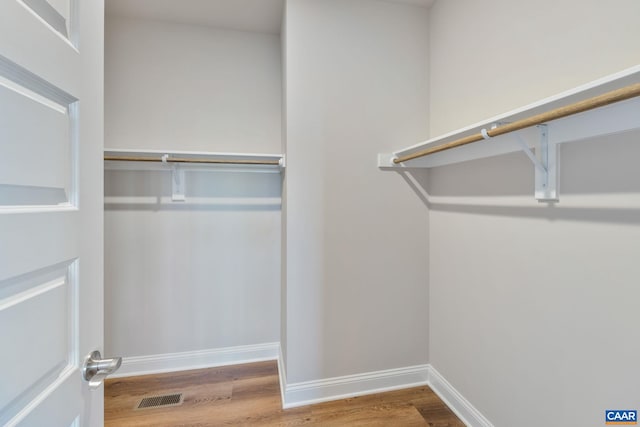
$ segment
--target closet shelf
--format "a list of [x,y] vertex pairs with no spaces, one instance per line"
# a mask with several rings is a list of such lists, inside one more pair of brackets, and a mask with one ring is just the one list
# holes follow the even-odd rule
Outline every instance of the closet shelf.
[[171,170],[176,167],[188,171],[218,171],[279,173],[285,167],[284,156],[280,154],[253,154],[183,151],[160,150],[116,149],[104,149],[105,169],[114,170]]
[[557,145],[568,142],[577,142],[622,132],[640,129],[640,65],[620,72],[514,110],[392,153],[378,154],[378,167],[384,170],[399,170],[417,168],[429,168],[522,151],[531,159],[535,167],[536,179],[535,197],[540,201],[554,201],[558,199],[557,176],[558,172]]
[[117,149],[104,149],[105,170],[158,171],[168,171],[172,173],[172,201],[185,201],[185,172],[246,172],[279,173],[285,168],[285,159],[283,155],[277,154],[250,154],[180,151],[155,150]]

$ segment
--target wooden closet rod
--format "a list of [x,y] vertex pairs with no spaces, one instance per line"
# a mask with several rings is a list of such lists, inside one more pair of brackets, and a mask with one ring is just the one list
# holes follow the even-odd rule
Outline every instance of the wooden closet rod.
[[[169,157],[164,162],[169,163],[187,163],[210,164],[227,164],[250,165],[270,165],[279,166],[279,160],[233,160],[215,159],[193,158]],[[104,160],[115,161],[153,162],[158,162],[162,163],[164,159],[160,158],[136,156],[104,156]]]
[[[628,86],[591,98],[522,119],[492,129],[486,130],[487,137],[494,137],[569,116],[639,96],[640,96],[640,82],[632,85]],[[393,159],[393,163],[397,164],[414,159],[486,139],[481,132],[476,134],[470,135],[444,144],[429,148],[410,154]]]

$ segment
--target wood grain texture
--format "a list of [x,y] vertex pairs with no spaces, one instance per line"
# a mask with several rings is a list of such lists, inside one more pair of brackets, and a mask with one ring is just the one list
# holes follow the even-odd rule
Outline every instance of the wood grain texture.
[[[105,427],[139,427],[146,426],[169,427],[243,426],[400,426],[464,427],[447,406],[426,386],[352,398],[284,410],[282,408],[276,362],[270,361],[250,364],[107,380],[105,387]],[[141,398],[179,392],[184,393],[184,402],[181,406],[133,411]]]

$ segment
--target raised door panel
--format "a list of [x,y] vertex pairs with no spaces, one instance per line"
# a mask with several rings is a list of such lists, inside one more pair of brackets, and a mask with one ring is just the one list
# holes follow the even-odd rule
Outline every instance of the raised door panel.
[[[0,55],[25,70],[41,79],[53,88],[64,93],[78,94],[81,81],[78,77],[78,71],[81,65],[81,57],[80,52],[83,47],[78,35],[78,25],[73,24],[75,20],[72,16],[63,24],[70,29],[66,36],[48,22],[49,17],[36,5],[42,3],[48,5],[52,4],[44,0],[34,0],[30,2],[15,0],[3,0],[1,4],[0,23]],[[70,0],[69,5],[71,16],[76,9],[76,0]],[[15,80],[20,80],[20,76],[15,76]]]
[[[27,87],[29,82],[34,87],[35,76],[24,83],[24,70],[5,59],[0,59],[4,67],[0,67],[0,140],[4,141],[2,156],[0,156],[0,208],[15,206],[57,206],[71,204],[74,200],[75,160],[73,156],[75,149],[76,132],[73,103],[68,103],[69,99],[63,92],[46,86],[37,88],[48,96],[44,96]],[[20,72],[22,79],[15,78]],[[44,87],[50,89],[44,92]]]
[[[78,350],[76,329],[77,321],[73,307],[78,299],[76,264],[72,262],[48,268],[0,283],[0,335],[8,344],[0,354],[0,376],[4,383],[12,387],[0,387],[0,424],[6,423],[26,407],[48,388],[64,382],[75,370]],[[68,421],[72,421],[78,414],[70,414]]]

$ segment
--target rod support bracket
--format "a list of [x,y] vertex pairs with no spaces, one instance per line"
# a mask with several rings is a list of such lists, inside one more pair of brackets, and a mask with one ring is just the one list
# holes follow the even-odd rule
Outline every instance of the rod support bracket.
[[518,140],[524,152],[532,162],[534,166],[535,198],[540,202],[553,202],[559,200],[559,176],[558,169],[559,165],[558,158],[558,148],[556,143],[549,141],[548,125],[544,124],[536,125],[539,132],[539,145],[534,154],[527,144],[517,135]]
[[182,202],[186,201],[185,192],[185,170],[177,164],[172,164],[172,201],[178,201]]

